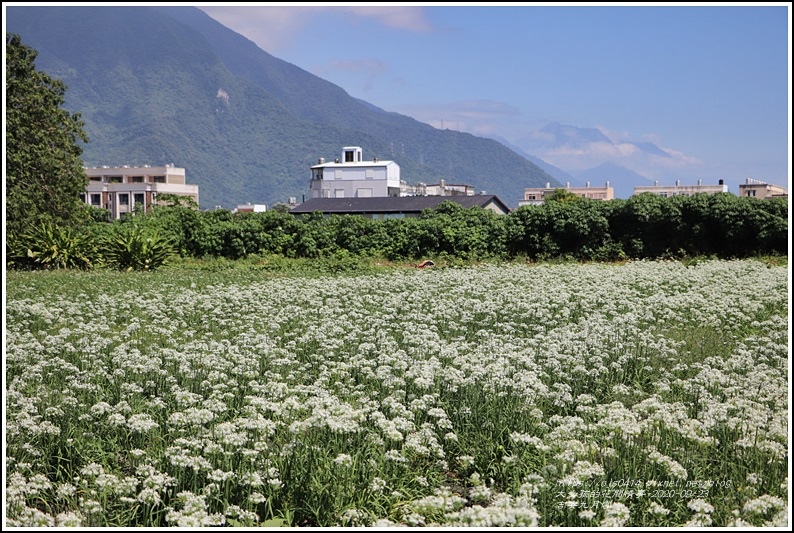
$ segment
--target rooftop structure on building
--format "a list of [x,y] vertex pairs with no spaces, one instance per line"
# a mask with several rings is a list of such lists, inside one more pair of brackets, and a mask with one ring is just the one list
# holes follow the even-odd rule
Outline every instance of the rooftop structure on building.
[[[571,187],[569,181],[565,186],[564,191],[586,198],[597,200],[610,200],[614,199],[614,188],[610,186],[610,181],[606,182],[604,187],[591,187],[589,180],[584,187]],[[524,198],[518,202],[519,207],[526,205],[539,205],[544,203],[551,194],[561,187],[551,187],[551,184],[547,182],[545,187],[539,188],[524,188]]]
[[108,210],[111,219],[117,219],[126,213],[130,213],[137,207],[147,212],[158,203],[157,198],[159,194],[170,194],[192,198],[198,206],[199,200],[199,192],[198,185],[186,183],[185,169],[171,164],[161,166],[108,166],[84,168],[89,180],[85,193],[80,195],[86,204]]

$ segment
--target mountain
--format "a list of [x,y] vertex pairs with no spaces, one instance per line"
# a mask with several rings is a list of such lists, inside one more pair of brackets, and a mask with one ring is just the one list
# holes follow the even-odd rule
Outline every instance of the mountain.
[[[491,136],[496,140],[535,164],[563,184],[568,184],[572,187],[585,187],[589,181],[593,187],[602,187],[608,181],[614,189],[615,198],[628,198],[633,195],[635,186],[649,186],[653,185],[650,179],[616,163],[606,162],[573,175],[535,156],[529,154],[506,139],[498,136]],[[583,129],[571,126],[564,128],[558,128],[553,125],[545,129],[548,131],[566,132],[560,137],[568,137],[575,136],[575,131]],[[582,138],[587,137],[598,142],[603,142],[601,131],[584,129],[590,133]],[[654,146],[649,142],[645,150],[652,151]]]
[[[653,185],[646,175],[657,176],[667,174],[672,171],[678,171],[687,164],[686,157],[680,153],[667,151],[648,141],[613,140],[599,128],[588,128],[552,122],[540,129],[530,132],[516,141],[513,149],[520,153],[531,153],[547,164],[540,167],[560,181],[578,182],[579,187],[589,181],[602,187],[605,181],[611,181],[617,198],[627,198],[633,194],[634,187]],[[566,180],[554,167],[574,176],[576,180]],[[536,159],[528,159],[536,163]]]
[[598,166],[577,174],[576,177],[580,183],[585,183],[590,182],[591,186],[603,187],[608,180],[614,189],[615,198],[628,198],[633,195],[635,186],[651,186],[655,184],[652,181],[645,177],[629,169],[613,163],[604,163]]
[[490,135],[489,137],[504,145],[531,162],[536,165],[555,179],[561,184],[569,184],[573,187],[584,186],[577,179],[567,172],[557,167],[546,162],[540,158],[529,154],[503,137]]
[[455,131],[442,130],[352,97],[341,88],[267,53],[249,40],[218,23],[197,8],[180,6],[6,6],[6,31],[19,34],[23,43],[37,51],[36,67],[67,84],[65,109],[81,114],[89,140],[82,155],[86,166],[172,164],[186,169],[188,183],[199,184],[201,207],[221,206],[230,208],[243,203],[270,203],[308,196],[309,169],[321,156],[330,160],[340,156],[343,146],[362,146],[365,159],[395,160],[400,166],[402,179],[410,183],[427,182],[465,183],[498,196],[509,207],[515,207],[525,188],[559,183],[553,176],[496,141]]
[[527,136],[517,141],[517,144],[521,146],[540,147],[551,147],[566,146],[575,148],[584,146],[594,143],[601,143],[613,144],[612,141],[597,128],[585,128],[552,122],[539,130],[532,132]]

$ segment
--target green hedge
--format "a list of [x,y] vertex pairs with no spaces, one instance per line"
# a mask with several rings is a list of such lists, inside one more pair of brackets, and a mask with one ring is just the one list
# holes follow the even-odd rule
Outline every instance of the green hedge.
[[[294,258],[380,257],[390,260],[413,260],[435,257],[475,260],[527,258],[544,260],[557,258],[606,261],[633,258],[661,258],[707,256],[735,258],[788,254],[788,199],[761,200],[724,193],[663,198],[646,192],[626,200],[601,201],[582,199],[549,202],[536,206],[523,206],[503,216],[479,207],[465,208],[447,201],[415,218],[375,220],[357,216],[326,216],[316,213],[301,217],[284,212],[234,213],[227,210],[202,211],[182,205],[156,207],[150,214],[136,214],[114,222],[95,222],[63,232],[52,229],[7,236],[8,267],[23,268],[85,268],[102,265],[124,268],[157,268],[170,253],[189,258],[222,258],[234,260],[259,256]],[[124,261],[119,260],[119,234],[137,240],[124,249]],[[69,260],[62,260],[53,246],[62,247]],[[134,257],[136,250],[156,258]],[[53,256],[43,261],[45,249]]]

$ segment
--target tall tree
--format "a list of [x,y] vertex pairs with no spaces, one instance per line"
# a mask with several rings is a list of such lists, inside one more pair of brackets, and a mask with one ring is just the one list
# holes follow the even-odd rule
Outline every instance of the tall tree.
[[79,141],[87,142],[88,138],[79,113],[73,114],[62,108],[66,87],[63,82],[37,70],[34,64],[38,51],[23,44],[18,34],[6,33],[6,229],[12,235],[43,222],[70,224],[77,222],[85,211],[79,195],[85,192],[88,181],[81,157],[83,149]]

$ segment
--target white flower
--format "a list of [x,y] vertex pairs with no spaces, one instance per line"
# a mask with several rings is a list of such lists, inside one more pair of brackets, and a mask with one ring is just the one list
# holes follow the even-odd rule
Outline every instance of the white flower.
[[132,430],[144,433],[160,426],[152,419],[151,415],[145,414],[134,414],[127,421],[127,426]]
[[604,518],[601,522],[601,526],[608,527],[622,527],[628,520],[630,516],[629,509],[623,504],[619,502],[613,502],[604,507]]
[[343,453],[344,454],[340,454],[332,461],[335,463],[344,466],[350,466],[353,464],[353,460],[351,456]]
[[373,492],[381,492],[386,486],[386,481],[378,477],[375,477],[372,482],[370,487]]
[[714,511],[714,507],[703,499],[693,499],[688,502],[687,506],[692,510],[697,513],[711,513]]
[[266,501],[266,497],[260,493],[258,492],[254,492],[249,495],[248,500],[251,503],[256,505],[257,504],[262,503]]
[[745,513],[762,515],[767,513],[769,510],[782,509],[786,506],[786,502],[782,499],[778,497],[770,495],[763,495],[746,502],[743,508]]

